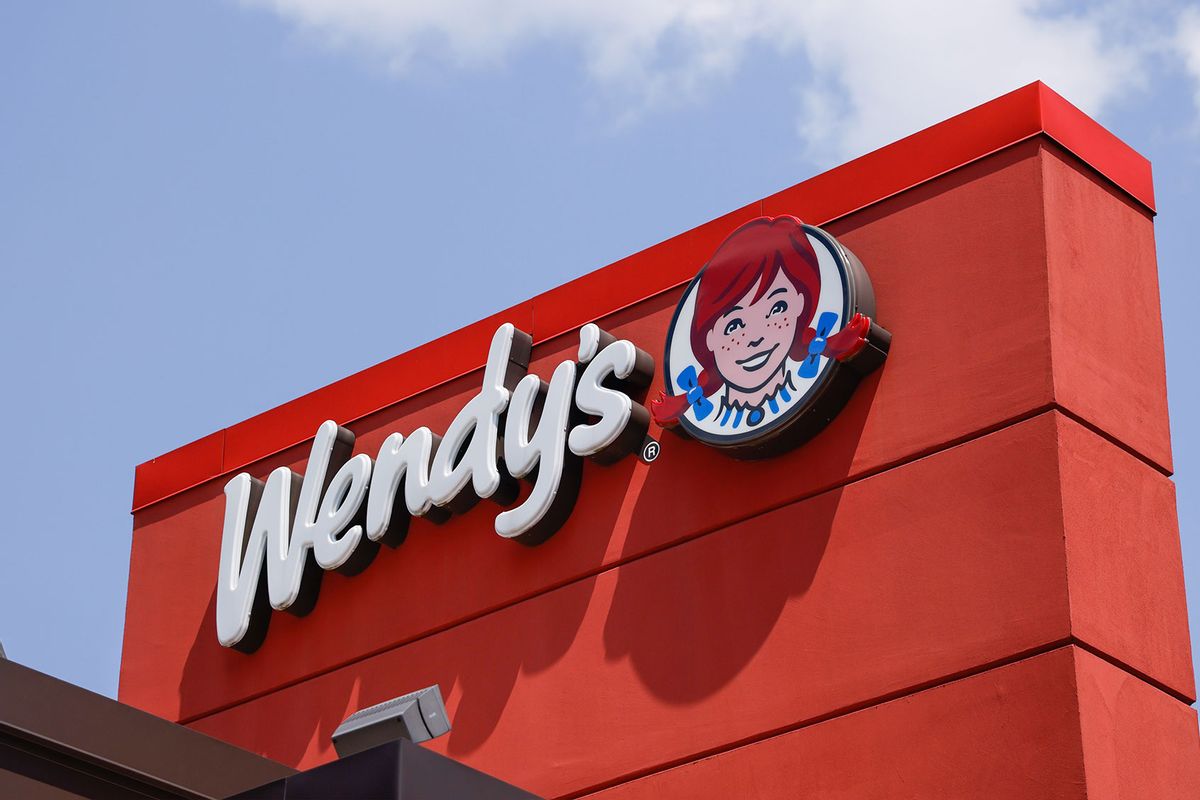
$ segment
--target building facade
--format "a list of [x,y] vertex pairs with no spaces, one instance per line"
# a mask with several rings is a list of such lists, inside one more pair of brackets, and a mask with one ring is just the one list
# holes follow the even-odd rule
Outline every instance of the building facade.
[[[1042,84],[1030,85],[382,363],[139,466],[120,701],[303,771],[333,761],[332,731],[355,711],[433,683],[442,688],[453,729],[425,746],[544,798],[1118,798],[1200,797],[1200,746],[1173,486],[1153,225],[1154,201],[1149,162]],[[770,452],[730,453],[685,426],[663,429],[657,395],[688,397],[690,419],[722,420],[738,398],[701,391],[667,343],[697,277],[735,230],[787,216],[815,225],[866,267],[875,298],[861,339],[881,352],[832,405],[805,409],[811,430]],[[528,333],[527,370],[550,386],[527,409],[530,425],[549,418],[559,369],[581,380],[587,362],[615,340],[653,357],[649,376],[631,361],[624,451],[541,449],[512,497],[474,474],[472,491],[414,490],[418,508],[402,532],[400,506],[373,550],[370,496],[380,493],[389,436],[448,433],[488,384],[498,329],[516,331],[501,366],[514,363]],[[290,584],[243,562],[258,523],[229,527],[243,473],[247,515],[263,505],[280,466],[296,475],[292,504],[313,502],[312,528],[345,509],[345,524],[314,550]],[[310,497],[300,488],[328,420],[332,453],[370,455],[373,479],[327,477]],[[826,370],[860,352],[836,351],[816,316],[807,341]],[[500,407],[493,451],[519,456],[509,408]],[[240,577],[261,579],[243,615],[230,586]],[[334,553],[352,523],[363,528],[355,554]],[[500,515],[526,507],[554,525]],[[596,425],[597,412],[577,409],[563,418]],[[446,468],[482,441],[483,422]],[[545,498],[533,497],[552,465],[556,472]],[[850,326],[855,308],[846,304],[836,326]],[[244,536],[231,562],[229,532]],[[411,468],[400,494],[418,485]],[[573,506],[559,502],[578,483]]]

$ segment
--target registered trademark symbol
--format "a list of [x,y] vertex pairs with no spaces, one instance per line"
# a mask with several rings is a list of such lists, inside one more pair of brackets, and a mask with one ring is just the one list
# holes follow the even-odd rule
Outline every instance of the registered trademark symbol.
[[652,439],[648,439],[644,444],[641,453],[642,460],[647,463],[652,463],[658,458],[661,448],[660,443]]

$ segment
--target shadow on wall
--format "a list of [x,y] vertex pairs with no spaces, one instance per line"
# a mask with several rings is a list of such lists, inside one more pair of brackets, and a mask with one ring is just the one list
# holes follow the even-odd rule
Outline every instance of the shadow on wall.
[[[411,655],[382,669],[362,669],[359,662],[312,679],[322,681],[318,701],[289,705],[288,725],[301,727],[308,735],[278,736],[278,723],[257,712],[244,721],[262,732],[244,731],[243,741],[272,742],[270,757],[291,765],[311,766],[334,758],[329,737],[346,716],[359,709],[437,682],[452,705],[453,728],[444,744],[451,756],[466,759],[490,739],[504,713],[520,676],[538,674],[563,660],[582,633],[582,647],[594,640],[598,660],[628,660],[647,689],[665,703],[686,705],[710,696],[734,680],[762,647],[789,600],[804,595],[811,586],[826,549],[842,493],[838,488],[807,499],[803,527],[786,537],[770,536],[772,520],[784,516],[762,509],[749,516],[753,521],[716,536],[705,536],[747,517],[731,499],[744,495],[762,476],[777,483],[794,469],[811,469],[812,455],[801,450],[766,462],[740,462],[692,441],[664,433],[662,457],[650,466],[631,457],[609,467],[586,464],[583,491],[621,500],[605,504],[585,520],[572,519],[554,538],[536,548],[513,553],[536,570],[540,563],[553,564],[569,548],[598,568],[609,551],[630,562],[403,646]],[[864,380],[830,432],[819,434],[820,472],[835,487],[847,476],[880,378],[878,373]],[[215,641],[215,592],[192,645],[180,690],[183,697],[203,680]],[[686,497],[721,506],[682,509],[668,502],[685,482],[718,480],[729,474],[731,490],[687,492]],[[478,509],[436,530],[436,536],[479,536],[492,517]],[[409,537],[435,534],[432,526],[417,520]],[[681,533],[663,550],[664,528]],[[351,579],[330,573],[324,581],[365,580],[368,573]],[[728,536],[745,536],[736,548],[728,546]],[[306,682],[280,693],[306,691]],[[469,642],[473,657],[464,658],[464,641]],[[379,559],[399,557],[384,548]],[[654,558],[638,558],[649,550],[659,553]],[[714,546],[720,547],[721,559],[711,557]]]
[[[669,561],[638,560],[621,569],[603,634],[608,659],[628,658],[645,686],[666,703],[685,704],[701,700],[730,683],[757,653],[770,634],[788,600],[805,595],[812,584],[828,544],[842,494],[840,487],[806,500],[804,524],[785,537],[770,536],[776,524],[794,524],[770,510],[757,512],[743,525],[669,552]],[[823,465],[838,475],[847,475],[878,380],[877,374],[861,384],[851,406],[839,418],[836,452],[825,454],[837,463]],[[671,486],[654,487],[655,480],[671,481],[671,475],[655,476],[652,469],[645,497],[664,497]],[[725,461],[699,473],[719,476],[723,470],[745,469],[746,465],[713,453]],[[630,536],[625,551],[631,554],[646,549],[641,536]],[[741,537],[734,546],[717,538],[729,536]]]
[[[647,522],[676,512],[661,499],[678,495],[679,470],[659,467],[671,459],[706,462],[694,467],[697,475],[712,476],[726,470],[767,468],[733,460],[700,445],[671,436],[664,441],[663,456],[651,466],[633,461],[607,544],[624,542],[620,558],[633,561],[557,590],[512,616],[514,624],[479,625],[488,637],[475,660],[455,664],[459,698],[447,752],[466,759],[492,736],[520,675],[538,673],[558,663],[578,637],[601,639],[605,661],[628,659],[645,686],[659,699],[670,704],[689,704],[714,694],[735,679],[760,649],[775,626],[786,603],[808,592],[824,555],[842,495],[838,488],[807,500],[804,527],[788,537],[768,536],[771,519],[783,516],[769,512],[753,514],[756,524],[742,525],[725,535],[747,536],[736,548],[721,547],[721,560],[711,558],[713,544],[705,537],[687,547],[672,546],[651,558],[634,558],[654,548],[662,537]],[[839,417],[838,446],[826,467],[841,477],[848,473],[879,378],[875,375],[861,385],[850,407]],[[459,653],[446,651],[445,658],[455,658]],[[595,631],[597,611],[603,612]]]

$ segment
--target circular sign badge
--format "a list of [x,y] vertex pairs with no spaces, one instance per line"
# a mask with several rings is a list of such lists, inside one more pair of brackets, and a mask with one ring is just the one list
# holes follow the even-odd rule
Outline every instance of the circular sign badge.
[[865,267],[831,235],[792,216],[760,217],[737,228],[719,247],[686,289],[675,311],[668,334],[664,361],[666,393],[652,407],[656,423],[678,428],[695,439],[741,458],[771,456],[802,443],[823,428],[848,400],[859,380],[884,363],[891,335],[874,321],[875,298]]

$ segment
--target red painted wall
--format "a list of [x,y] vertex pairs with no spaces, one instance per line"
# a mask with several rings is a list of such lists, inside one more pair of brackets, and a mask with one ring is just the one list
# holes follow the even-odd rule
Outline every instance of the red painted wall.
[[[455,729],[429,746],[547,797],[996,797],[1200,797],[1200,755],[1171,470],[1148,163],[1042,85],[1034,84],[441,339],[138,467],[121,700],[301,768],[331,760],[330,733],[352,711],[433,682],[442,684]],[[217,645],[213,612],[225,479],[244,468],[261,478],[281,463],[302,470],[315,426],[331,417],[355,430],[358,452],[375,453],[386,434],[426,425],[441,431],[477,387],[487,342],[497,323],[510,320],[536,337],[532,370],[544,376],[576,347],[576,328],[590,320],[658,355],[681,287],[732,228],[755,215],[785,213],[826,226],[868,265],[878,298],[878,318],[895,336],[890,357],[823,434],[787,456],[745,463],[668,433],[658,462],[585,466],[581,498],[567,526],[533,550],[496,537],[488,502],[440,527],[415,519],[407,541],[354,578],[326,574],[315,612],[302,619],[275,613],[264,647],[246,656]]]

